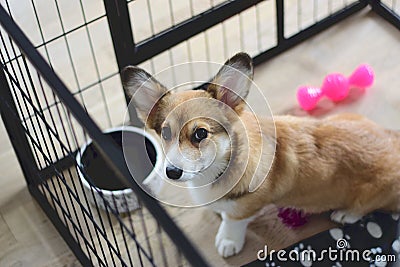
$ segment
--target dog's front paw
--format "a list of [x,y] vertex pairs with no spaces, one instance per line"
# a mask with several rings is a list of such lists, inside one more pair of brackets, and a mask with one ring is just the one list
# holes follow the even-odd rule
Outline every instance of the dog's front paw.
[[330,216],[331,220],[335,222],[343,224],[347,223],[348,224],[352,224],[356,222],[362,218],[362,216],[354,214],[344,210],[336,210],[338,211],[333,211]]
[[216,237],[215,241],[215,245],[219,254],[223,257],[229,257],[234,255],[240,252],[243,247],[244,243],[244,239],[242,240],[234,240],[223,236],[218,234]]
[[240,252],[244,245],[245,241],[246,229],[248,224],[252,219],[252,217],[247,219],[239,220],[234,220],[229,218],[225,213],[221,213],[222,219],[223,219],[218,230],[215,240],[215,245],[219,254],[224,257],[228,257],[236,254]]

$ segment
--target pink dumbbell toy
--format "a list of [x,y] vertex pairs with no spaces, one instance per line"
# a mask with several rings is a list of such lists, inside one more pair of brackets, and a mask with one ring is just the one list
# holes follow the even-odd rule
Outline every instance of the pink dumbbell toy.
[[321,88],[314,87],[308,86],[302,86],[298,88],[297,95],[297,99],[300,105],[303,109],[308,111],[314,109],[318,101],[324,96],[336,102],[345,99],[348,95],[351,87],[355,87],[364,89],[372,85],[374,80],[374,74],[372,68],[368,65],[364,64],[360,65],[347,79],[344,75],[337,73],[330,74],[326,76],[321,87]]

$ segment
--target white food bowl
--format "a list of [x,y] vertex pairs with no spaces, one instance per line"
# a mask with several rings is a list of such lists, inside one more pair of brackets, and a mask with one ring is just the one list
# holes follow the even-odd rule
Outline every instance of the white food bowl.
[[[81,147],[76,156],[78,175],[84,186],[85,192],[90,202],[105,210],[106,210],[105,200],[110,207],[121,214],[139,208],[139,204],[136,196],[133,192],[131,188],[127,188],[123,183],[113,176],[111,171],[104,160],[96,150],[90,139],[88,142]],[[161,148],[159,142],[152,136],[140,128],[129,126],[117,127],[106,130],[104,133],[111,136],[121,148],[121,153],[128,157],[128,160],[136,159],[137,162],[129,162],[131,173],[133,165],[138,171],[135,175],[135,181],[142,182],[148,178],[150,179],[157,174],[156,170],[160,162]],[[81,169],[84,169],[85,176]]]

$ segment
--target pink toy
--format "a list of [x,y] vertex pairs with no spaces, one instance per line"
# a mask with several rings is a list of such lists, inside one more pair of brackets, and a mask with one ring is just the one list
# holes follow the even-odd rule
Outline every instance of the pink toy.
[[350,88],[355,87],[364,89],[372,85],[374,80],[374,74],[372,68],[365,64],[360,66],[349,76],[351,77],[347,78],[341,74],[337,73],[330,74],[326,76],[321,87],[321,88],[306,86],[302,86],[298,88],[297,94],[297,98],[300,105],[303,109],[308,111],[314,109],[317,103],[324,95],[333,101],[340,101],[344,99],[348,96]]
[[291,208],[279,208],[278,217],[281,219],[282,223],[291,228],[293,228],[301,226],[308,222],[308,215],[301,211]]

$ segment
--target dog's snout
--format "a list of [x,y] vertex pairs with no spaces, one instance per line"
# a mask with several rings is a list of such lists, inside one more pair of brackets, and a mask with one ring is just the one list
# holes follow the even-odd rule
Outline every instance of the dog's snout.
[[179,179],[182,175],[183,172],[182,169],[177,168],[173,166],[169,166],[167,167],[166,168],[166,173],[168,178],[175,180]]

